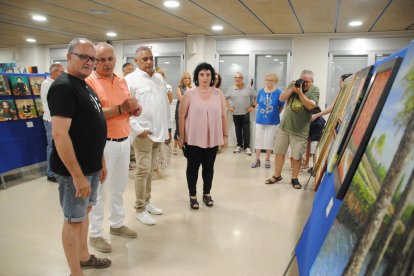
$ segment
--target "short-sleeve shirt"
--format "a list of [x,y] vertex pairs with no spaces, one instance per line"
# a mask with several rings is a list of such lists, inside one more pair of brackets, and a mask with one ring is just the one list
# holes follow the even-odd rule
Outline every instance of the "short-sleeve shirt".
[[[102,107],[106,108],[120,105],[131,96],[127,86],[125,79],[114,74],[112,80],[106,77],[98,75],[96,72],[93,72],[85,81],[96,93],[102,105]],[[106,137],[118,139],[121,138],[128,137],[130,133],[129,115],[128,111],[118,115],[111,118],[107,119],[107,129],[108,133]]]
[[[100,101],[94,91],[88,86],[84,80],[63,72],[53,83],[49,90],[47,98],[51,116],[60,116],[72,119],[69,131],[69,135],[71,139],[77,160],[84,174],[87,175],[99,171],[102,167],[102,161],[103,153],[106,142],[107,127]],[[56,149],[54,141],[52,147],[52,151],[50,159],[52,171],[58,174],[66,176],[70,176],[69,172],[63,163]]]
[[[312,111],[307,109],[300,100],[298,95],[294,91],[287,101],[282,120],[280,124],[280,128],[285,131],[308,139],[309,134],[309,130],[311,121]],[[313,85],[312,85],[305,94],[306,97],[315,102],[315,105],[318,105],[319,97],[319,88]],[[289,88],[293,85],[291,84],[288,88]]]
[[280,89],[277,89],[272,92],[268,93],[265,92],[264,89],[261,89],[258,94],[256,101],[258,105],[257,108],[256,119],[256,123],[266,125],[278,125],[280,122],[280,115],[279,108],[283,106],[284,102],[279,101],[279,97],[282,92]]
[[257,95],[257,93],[252,87],[248,86],[244,86],[244,87],[240,89],[235,85],[234,85],[229,88],[225,94],[225,97],[235,109],[235,110],[232,115],[243,115],[248,113],[247,109],[253,104],[254,100],[254,99]]

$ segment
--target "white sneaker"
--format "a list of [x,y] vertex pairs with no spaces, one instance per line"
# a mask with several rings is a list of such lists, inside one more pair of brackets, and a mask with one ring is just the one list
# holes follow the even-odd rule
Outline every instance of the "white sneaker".
[[135,217],[144,224],[149,225],[155,225],[156,223],[155,219],[147,212],[149,211],[143,211],[143,212],[135,214]]
[[150,213],[151,214],[155,215],[159,215],[163,214],[163,210],[150,203],[149,202],[146,206],[146,211]]
[[249,147],[245,149],[245,153],[250,156],[252,155],[252,153]]
[[241,147],[239,146],[237,146],[237,148],[233,150],[233,153],[240,153],[241,151]]

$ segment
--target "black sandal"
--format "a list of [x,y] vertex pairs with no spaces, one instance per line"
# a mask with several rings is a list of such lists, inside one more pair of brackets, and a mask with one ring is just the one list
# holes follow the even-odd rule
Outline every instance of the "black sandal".
[[273,184],[282,180],[283,178],[280,176],[277,177],[273,175],[273,176],[265,181],[265,184]]
[[85,261],[80,261],[81,270],[82,269],[89,269],[91,268],[96,269],[100,269],[109,267],[111,264],[111,260],[110,260],[107,258],[98,258],[91,254],[89,260]]
[[196,197],[195,199],[194,197],[194,199],[190,197],[190,205],[191,209],[199,209],[199,204]]
[[203,195],[203,202],[207,205],[205,206],[212,207],[214,205],[214,201],[212,199],[210,195]]
[[291,183],[294,189],[301,189],[302,186],[301,185],[298,179],[296,177],[295,179],[291,179]]

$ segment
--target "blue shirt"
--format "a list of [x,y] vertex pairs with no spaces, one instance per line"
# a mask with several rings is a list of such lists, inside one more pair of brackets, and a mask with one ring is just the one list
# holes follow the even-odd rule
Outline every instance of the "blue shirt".
[[284,106],[284,102],[279,101],[279,97],[282,92],[280,89],[276,89],[276,90],[270,93],[266,93],[263,88],[259,92],[257,98],[258,108],[257,106],[256,122],[257,124],[272,125],[278,125],[280,121],[279,108]]

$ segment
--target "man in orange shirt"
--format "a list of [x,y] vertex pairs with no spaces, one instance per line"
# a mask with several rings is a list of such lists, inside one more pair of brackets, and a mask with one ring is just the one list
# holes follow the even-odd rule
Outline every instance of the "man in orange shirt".
[[123,203],[123,195],[128,182],[128,176],[130,156],[130,141],[129,137],[130,131],[129,116],[139,116],[141,112],[141,107],[136,99],[131,97],[125,80],[114,73],[116,59],[113,47],[106,43],[100,43],[95,46],[97,63],[96,70],[85,80],[97,94],[102,106],[107,125],[107,140],[104,152],[105,159],[108,175],[104,185],[99,185],[97,199],[97,203],[92,209],[90,216],[90,239],[89,244],[95,249],[101,252],[110,252],[113,248],[103,237],[102,225],[104,216],[104,205],[105,189],[107,186],[109,190],[110,210],[109,218],[110,230],[110,234],[121,236],[127,238],[137,238],[137,233],[124,225],[125,215]]

